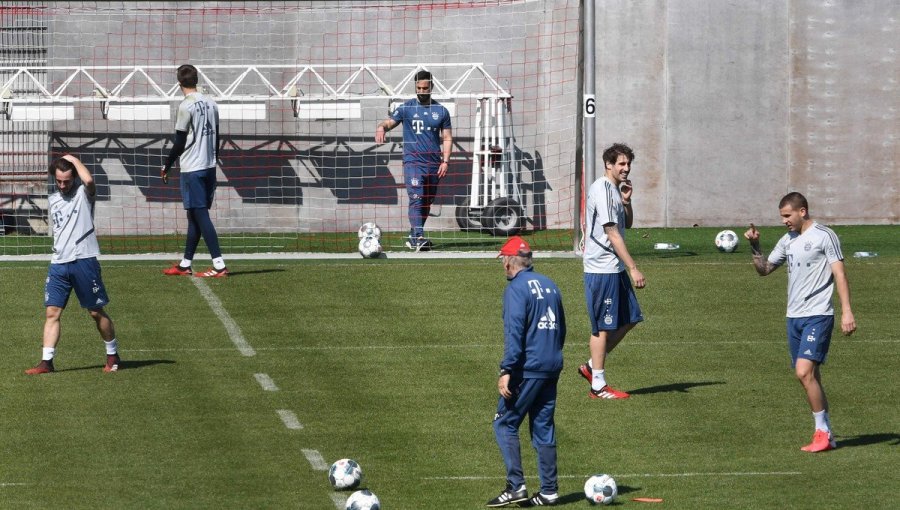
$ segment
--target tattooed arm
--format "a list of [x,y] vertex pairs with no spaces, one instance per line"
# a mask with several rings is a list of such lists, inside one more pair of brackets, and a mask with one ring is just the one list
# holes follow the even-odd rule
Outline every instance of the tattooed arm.
[[757,272],[761,276],[766,276],[776,270],[780,266],[770,263],[760,248],[759,241],[760,236],[759,232],[751,222],[750,228],[744,233],[744,237],[749,241],[751,249],[753,265]]

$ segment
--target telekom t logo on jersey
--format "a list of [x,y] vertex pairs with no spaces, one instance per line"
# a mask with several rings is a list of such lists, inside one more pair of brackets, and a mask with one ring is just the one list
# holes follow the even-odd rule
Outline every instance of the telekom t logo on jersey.
[[413,119],[411,122],[413,129],[417,135],[422,133],[422,132],[424,128],[424,121],[421,119]]
[[536,299],[540,300],[543,299],[543,295],[544,291],[540,284],[538,280],[529,280],[527,282],[532,294],[536,295]]

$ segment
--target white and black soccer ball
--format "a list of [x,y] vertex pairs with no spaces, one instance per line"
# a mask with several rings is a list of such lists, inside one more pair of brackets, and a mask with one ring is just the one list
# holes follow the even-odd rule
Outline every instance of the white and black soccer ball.
[[363,258],[379,258],[382,252],[382,248],[378,239],[374,237],[365,237],[360,240],[358,247],[358,251]]
[[739,239],[736,233],[730,230],[725,230],[718,232],[715,238],[715,245],[719,251],[729,253],[733,252],[739,244]]
[[368,490],[361,490],[355,492],[347,499],[345,508],[348,510],[381,510],[380,502],[377,496]]
[[617,495],[617,486],[615,480],[610,476],[606,474],[595,474],[588,478],[584,486],[584,493],[588,501],[592,504],[598,504],[607,505],[611,504]]
[[358,231],[358,235],[359,239],[363,239],[369,237],[380,239],[381,235],[381,229],[376,223],[372,222],[366,222],[361,225]]
[[345,458],[337,460],[331,465],[328,475],[329,481],[334,489],[343,490],[354,489],[359,486],[362,481],[363,475],[360,465],[354,460]]

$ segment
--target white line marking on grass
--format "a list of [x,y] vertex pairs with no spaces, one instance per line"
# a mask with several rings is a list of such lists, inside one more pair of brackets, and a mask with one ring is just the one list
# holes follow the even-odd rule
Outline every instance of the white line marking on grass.
[[293,430],[297,430],[304,429],[302,425],[299,421],[295,413],[289,410],[280,409],[276,411],[279,416],[287,428]]
[[322,455],[316,450],[307,449],[303,449],[302,452],[308,461],[312,468],[312,469],[320,471],[325,471],[329,469],[329,465],[324,459]]
[[0,487],[11,487],[26,486],[29,484],[24,483],[4,482],[0,482]]
[[[429,349],[497,348],[499,344],[434,344],[432,345],[358,345],[336,346],[332,345],[310,346],[262,347],[254,351],[316,351],[372,350]],[[711,341],[653,342],[631,341],[623,344],[623,348],[630,346],[665,346],[678,347],[684,345],[726,345],[730,344],[749,345],[756,344],[767,348],[774,344],[781,345],[782,341],[763,342],[749,341]],[[124,351],[128,353],[181,352],[203,352],[230,351],[230,348],[163,348],[159,349],[128,349]],[[884,339],[866,340],[853,338],[853,344],[889,344],[900,343],[900,339]]]
[[802,474],[802,472],[796,471],[787,471],[783,472],[689,472],[685,473],[629,474],[616,475],[624,478],[631,477],[709,477],[722,476],[729,477],[752,476],[797,476]]
[[256,353],[243,336],[240,329],[227,312],[219,299],[202,279],[192,277],[191,280],[206,300],[211,308],[223,324],[231,340],[243,356],[254,357]]
[[346,502],[349,496],[342,494],[336,493],[332,493],[331,498],[334,503],[336,508],[340,510],[344,510],[346,507]]
[[[729,477],[752,476],[797,476],[802,474],[802,472],[794,471],[788,471],[784,472],[697,472],[675,473],[651,473],[629,474],[612,474],[616,478],[659,477]],[[502,479],[502,476],[446,476],[444,477],[426,477],[421,480],[465,481],[476,481],[485,480]],[[558,475],[558,478],[573,479],[586,479],[589,475]]]
[[[497,255],[497,251],[465,251],[442,250],[423,252],[411,252],[397,244],[397,250],[389,249],[386,253],[387,258],[394,259],[420,260],[425,259],[483,259],[494,260]],[[229,254],[229,260],[318,260],[329,261],[343,259],[349,259],[358,260],[360,256],[356,252],[346,253],[323,252],[319,253],[303,252],[276,253]],[[101,260],[103,266],[107,267],[106,261],[169,261],[182,255],[181,253],[146,253],[144,254],[103,254]],[[0,262],[13,261],[28,261],[43,262],[49,259],[47,254],[35,254],[31,255],[0,255]],[[581,259],[571,251],[540,251],[533,254],[535,258],[547,259],[552,258]],[[738,260],[731,263],[737,265]]]
[[264,391],[279,391],[279,389],[272,379],[267,374],[261,373],[257,373],[253,375],[257,381],[260,385]]

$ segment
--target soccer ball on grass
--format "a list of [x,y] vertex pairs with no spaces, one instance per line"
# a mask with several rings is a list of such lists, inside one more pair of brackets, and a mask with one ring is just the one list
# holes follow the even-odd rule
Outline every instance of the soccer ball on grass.
[[584,486],[584,492],[587,500],[593,504],[600,504],[607,505],[611,504],[617,495],[617,486],[615,480],[610,476],[606,474],[597,474],[588,478]]
[[382,248],[377,237],[365,237],[360,240],[358,247],[358,251],[363,258],[379,258],[382,252]]
[[351,459],[340,459],[333,463],[329,470],[328,477],[331,484],[336,490],[354,489],[360,485],[363,476],[361,468],[357,462]]
[[362,490],[354,492],[347,500],[345,508],[348,510],[380,510],[380,502],[377,496],[368,490]]
[[718,233],[715,238],[715,244],[718,250],[722,252],[730,253],[734,251],[738,245],[739,239],[736,233],[730,230],[723,230]]
[[372,237],[380,240],[381,234],[381,229],[376,223],[372,222],[366,222],[359,227],[358,234],[359,239],[363,239],[367,237]]

